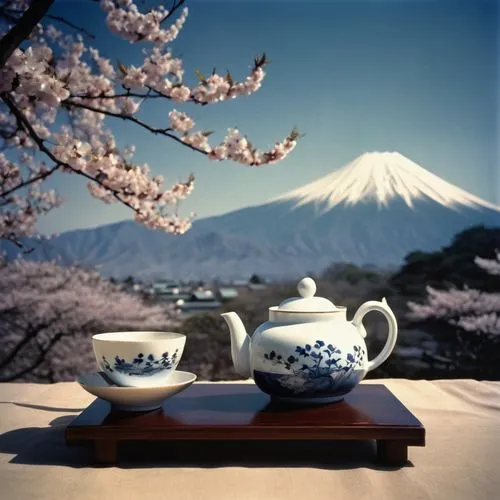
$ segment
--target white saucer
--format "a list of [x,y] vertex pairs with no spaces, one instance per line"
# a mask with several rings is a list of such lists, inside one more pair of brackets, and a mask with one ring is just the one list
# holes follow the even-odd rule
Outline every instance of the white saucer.
[[156,409],[162,406],[163,401],[186,389],[196,380],[197,376],[193,373],[175,370],[169,377],[165,385],[157,387],[121,387],[108,380],[106,376],[103,372],[96,372],[84,374],[77,377],[77,381],[81,386],[85,390],[91,394],[108,402],[116,409],[128,411],[148,411]]

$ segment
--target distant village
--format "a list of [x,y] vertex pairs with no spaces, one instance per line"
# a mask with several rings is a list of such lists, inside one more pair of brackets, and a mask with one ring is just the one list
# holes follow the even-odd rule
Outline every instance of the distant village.
[[239,297],[241,293],[249,291],[259,291],[267,288],[266,282],[260,277],[254,274],[247,280],[237,280],[226,283],[185,282],[172,280],[159,280],[147,283],[139,282],[130,277],[122,282],[123,288],[132,293],[137,293],[152,301],[159,302],[168,302],[175,306],[183,316],[189,316],[196,313],[220,308],[224,304]]

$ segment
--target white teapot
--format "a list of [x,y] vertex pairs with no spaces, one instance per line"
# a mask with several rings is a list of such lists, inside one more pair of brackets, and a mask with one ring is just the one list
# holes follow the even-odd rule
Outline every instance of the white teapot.
[[[346,308],[337,306],[327,299],[315,296],[317,284],[310,278],[304,278],[297,284],[300,296],[284,300],[280,305],[269,308],[269,320],[259,326],[251,338],[235,311],[222,314],[230,330],[232,359],[236,370],[242,377],[253,378],[258,387],[273,398],[296,403],[328,403],[342,400],[365,376],[367,372],[381,365],[393,351],[396,342],[398,329],[396,319],[385,299],[381,301],[369,301],[361,305],[350,323],[346,318]],[[382,351],[372,360],[368,360],[367,350],[364,338],[367,334],[361,320],[370,311],[382,312],[389,324],[388,338]]]

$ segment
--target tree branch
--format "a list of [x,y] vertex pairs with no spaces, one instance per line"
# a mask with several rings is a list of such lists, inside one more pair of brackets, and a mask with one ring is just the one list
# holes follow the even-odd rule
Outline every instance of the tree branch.
[[[51,318],[49,322],[46,321],[37,325],[36,324],[36,329],[32,327],[27,328],[23,338],[17,343],[7,356],[1,361],[0,366],[0,370],[5,369],[14,359],[25,346],[32,340],[43,330],[49,327],[53,323],[58,320],[62,317],[63,313],[58,313],[55,318]],[[1,321],[6,321],[12,325],[10,326],[21,328],[16,322],[7,318],[3,317]]]
[[17,190],[30,185],[38,181],[42,180],[51,175],[61,167],[63,163],[56,163],[56,165],[46,171],[39,174],[27,180],[23,181],[17,185],[6,191],[0,191],[0,197],[5,197]]
[[98,184],[111,192],[116,199],[133,210],[136,214],[138,210],[126,201],[122,199],[119,192],[107,186],[97,179],[81,171],[76,170],[70,165],[68,163],[59,161],[55,156],[45,145],[43,139],[41,139],[33,128],[28,119],[24,115],[21,110],[18,109],[11,97],[7,94],[2,94],[1,97],[15,117],[18,122],[22,125],[39,148],[44,153],[53,161],[61,166]]
[[[35,337],[37,332],[33,332],[32,330],[28,329],[24,336],[15,346],[10,352],[0,363],[0,370],[5,369],[14,359],[21,350]],[[16,323],[7,319],[7,323],[8,322],[15,325]],[[2,322],[6,320],[6,318],[2,318]]]
[[19,378],[29,373],[38,367],[45,359],[46,354],[50,351],[55,344],[64,336],[64,332],[58,332],[49,342],[49,343],[45,349],[40,349],[40,353],[33,363],[26,368],[12,375],[9,375],[0,379],[0,382],[10,382]]
[[[69,312],[73,309],[68,309],[66,310],[57,312],[55,316],[47,320],[36,325],[36,328],[32,326],[27,328],[24,336],[15,346],[10,352],[0,363],[0,369],[5,369],[14,359],[21,350],[43,330],[49,327],[54,323],[62,318],[64,314]],[[2,313],[2,321],[6,321],[11,324],[11,326],[21,329],[23,328],[14,321],[4,317]]]
[[180,0],[177,2],[174,0],[172,7],[168,13],[160,22],[161,25],[163,23],[172,16],[185,2],[185,0]]
[[[76,98],[93,100],[94,99],[114,99],[126,97],[135,97],[143,99],[152,99],[163,98],[168,100],[172,100],[171,97],[150,86],[146,86],[148,92],[143,94],[139,93],[135,93],[128,90],[127,92],[118,94],[108,95],[99,95],[95,96],[85,95],[71,95],[70,98]],[[204,106],[208,104],[207,102],[203,102],[191,97],[185,102],[190,102]]]
[[133,97],[145,99],[158,98],[167,98],[169,97],[161,94],[152,95],[149,93],[143,93],[145,94],[130,92],[125,93],[116,94],[110,95],[98,95],[94,96],[86,95],[71,95],[70,98],[89,99],[89,100],[98,99],[113,99],[127,97]]
[[95,39],[94,35],[84,28],[77,25],[60,16],[55,16],[49,14],[45,16],[46,18],[51,19],[66,25],[78,31],[87,37],[91,39]]
[[[45,361],[47,353],[64,337],[74,336],[75,332],[71,332],[63,331],[64,332],[59,332],[51,338],[46,348],[42,347],[36,335],[33,337],[39,349],[39,354],[33,363],[26,368],[18,372],[13,375],[9,375],[4,378],[0,378],[0,382],[10,382],[19,378],[33,371]],[[93,324],[93,320],[89,320],[80,326],[79,331],[85,331]],[[69,312],[73,309],[69,309],[59,314],[61,319],[65,312]],[[37,333],[39,333],[39,329]]]
[[170,138],[194,151],[207,155],[208,153],[201,149],[184,142],[177,136],[168,131],[172,129],[166,128],[162,129],[153,127],[142,121],[132,116],[122,114],[100,109],[86,104],[75,102],[70,100],[62,101],[62,105],[69,107],[71,106],[85,109],[105,115],[132,122],[156,135],[159,134]]
[[0,69],[1,69],[17,47],[25,40],[29,37],[33,29],[46,13],[54,2],[54,0],[37,0],[32,3],[19,20],[0,41]]

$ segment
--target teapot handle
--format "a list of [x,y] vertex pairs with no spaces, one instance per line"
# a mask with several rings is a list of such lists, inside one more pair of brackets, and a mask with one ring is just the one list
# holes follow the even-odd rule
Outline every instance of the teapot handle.
[[381,302],[377,301],[369,301],[362,304],[356,312],[351,323],[355,326],[362,337],[366,337],[366,331],[362,322],[364,316],[371,311],[378,311],[384,315],[389,325],[388,338],[381,352],[372,360],[367,362],[367,371],[370,371],[376,368],[385,362],[394,349],[397,338],[398,328],[396,319],[385,298],[383,298]]

